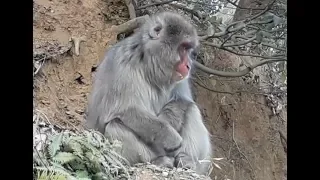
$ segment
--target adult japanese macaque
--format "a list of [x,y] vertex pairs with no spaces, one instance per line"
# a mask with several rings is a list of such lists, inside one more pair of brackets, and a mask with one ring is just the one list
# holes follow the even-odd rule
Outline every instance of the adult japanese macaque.
[[121,155],[132,164],[143,162],[151,162],[159,166],[176,167],[185,167],[193,169],[200,174],[205,173],[209,164],[206,160],[210,159],[211,153],[211,145],[208,131],[204,125],[200,111],[192,97],[189,81],[190,72],[196,51],[199,44],[195,28],[178,14],[163,12],[149,18],[141,28],[129,37],[119,42],[109,49],[104,59],[97,69],[93,86],[89,101],[87,116],[87,125],[102,132],[108,138],[120,140],[122,144]]

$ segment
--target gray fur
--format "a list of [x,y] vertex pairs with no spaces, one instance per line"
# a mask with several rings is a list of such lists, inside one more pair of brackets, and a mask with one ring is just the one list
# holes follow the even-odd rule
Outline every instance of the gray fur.
[[[122,155],[132,164],[143,162],[152,162],[158,165],[173,166],[174,161],[185,162],[194,162],[211,156],[211,147],[208,132],[203,123],[200,112],[192,97],[188,77],[179,82],[173,82],[171,78],[174,70],[174,65],[179,61],[178,46],[182,41],[187,39],[197,47],[199,43],[195,29],[180,16],[172,13],[165,12],[152,17],[136,32],[132,36],[125,39],[110,48],[102,62],[97,69],[94,83],[88,106],[87,123],[88,127],[96,129],[113,139],[117,139],[123,142]],[[200,173],[204,173],[204,167],[197,165],[194,168]],[[157,39],[156,27],[160,27],[160,39]]]

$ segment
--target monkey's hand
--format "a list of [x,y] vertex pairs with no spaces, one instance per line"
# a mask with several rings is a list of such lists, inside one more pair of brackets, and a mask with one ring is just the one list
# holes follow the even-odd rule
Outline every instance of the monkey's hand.
[[129,128],[136,134],[145,142],[152,145],[157,149],[161,151],[165,150],[167,152],[171,152],[181,148],[182,138],[179,134],[168,122],[164,121],[144,110],[137,107],[132,107],[123,112],[117,114],[116,117],[121,120],[123,124]]
[[192,102],[186,101],[181,99],[177,99],[171,101],[164,106],[158,115],[159,118],[168,122],[176,131],[180,132],[182,125],[183,125],[187,110],[192,104]]
[[156,137],[155,135],[154,144],[157,148],[162,147],[165,151],[167,153],[173,152],[177,150],[181,147],[182,141],[183,140],[179,133],[168,123],[166,122],[164,122],[165,126],[165,129],[164,127],[162,132],[160,132]]
[[156,165],[160,167],[162,167],[173,168],[174,166],[174,157],[163,156],[159,156],[161,157],[158,157],[151,161],[151,163]]

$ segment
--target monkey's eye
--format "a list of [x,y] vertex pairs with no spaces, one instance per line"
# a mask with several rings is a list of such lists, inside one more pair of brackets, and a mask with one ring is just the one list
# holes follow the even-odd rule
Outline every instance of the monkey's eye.
[[195,60],[196,60],[197,56],[198,55],[196,51],[192,49],[190,52],[190,59]]
[[161,32],[162,26],[159,24],[153,28],[149,31],[149,36],[150,38],[155,40],[159,38],[160,30]]
[[156,26],[154,29],[155,32],[158,33],[161,31],[162,27],[160,26]]
[[183,42],[181,45],[182,48],[186,51],[188,51],[193,48],[193,45],[189,42]]

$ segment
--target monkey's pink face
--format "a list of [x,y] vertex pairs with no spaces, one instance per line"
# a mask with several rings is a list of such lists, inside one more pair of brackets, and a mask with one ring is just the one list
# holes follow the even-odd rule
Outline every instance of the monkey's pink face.
[[179,81],[189,76],[191,64],[192,59],[190,57],[190,52],[191,54],[193,50],[193,46],[192,43],[188,42],[182,42],[178,49],[179,54],[179,58],[180,58],[178,62],[175,66],[175,71],[173,74],[173,78],[175,81]]

